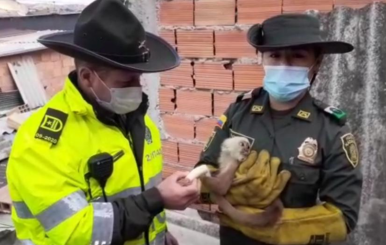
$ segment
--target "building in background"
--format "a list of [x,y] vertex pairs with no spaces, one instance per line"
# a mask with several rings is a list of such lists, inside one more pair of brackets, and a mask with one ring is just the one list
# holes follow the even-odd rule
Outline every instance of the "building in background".
[[[48,100],[53,95],[60,90],[69,71],[74,68],[73,60],[69,58],[48,50],[37,42],[39,36],[59,31],[72,30],[75,24],[78,14],[82,10],[86,3],[82,4],[77,4],[74,0],[58,1],[30,0],[19,1],[9,0],[2,0],[0,6],[0,115],[17,106],[28,103],[25,98],[35,96],[43,96],[37,93],[35,86],[27,86],[33,83],[41,82]],[[12,67],[18,67],[17,75],[12,73]]]

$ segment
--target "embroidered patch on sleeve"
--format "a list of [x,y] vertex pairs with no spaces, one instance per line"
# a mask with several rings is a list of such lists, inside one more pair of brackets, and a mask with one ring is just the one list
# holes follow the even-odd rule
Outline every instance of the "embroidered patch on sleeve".
[[217,121],[217,122],[216,126],[220,128],[221,129],[222,129],[227,120],[227,117],[224,115],[222,115]]
[[43,140],[55,145],[57,144],[62,132],[68,116],[69,115],[65,113],[51,108],[48,108],[45,114],[36,134],[35,133],[35,138]]
[[204,152],[208,149],[212,142],[216,134],[216,131],[213,131],[212,134],[205,145],[203,149],[203,153]]
[[357,146],[355,138],[352,133],[349,133],[342,136],[341,135],[342,147],[348,160],[353,167],[356,168],[359,162],[359,155]]

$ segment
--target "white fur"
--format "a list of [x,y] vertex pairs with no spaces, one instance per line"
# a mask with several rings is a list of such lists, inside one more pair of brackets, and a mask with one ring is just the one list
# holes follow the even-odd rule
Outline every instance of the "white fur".
[[243,137],[234,137],[224,140],[224,141],[221,146],[221,152],[218,161],[220,168],[225,168],[231,164],[239,164],[244,161],[246,160],[248,153],[249,155],[250,145],[249,140]]
[[[223,171],[233,164],[239,164],[245,160],[246,160],[248,153],[249,155],[250,144],[247,138],[241,137],[233,137],[227,139],[222,143],[221,148],[220,156],[218,160],[219,166],[221,171]],[[189,181],[206,176],[207,177],[212,177],[209,168],[205,165],[200,165],[192,170],[186,177]]]

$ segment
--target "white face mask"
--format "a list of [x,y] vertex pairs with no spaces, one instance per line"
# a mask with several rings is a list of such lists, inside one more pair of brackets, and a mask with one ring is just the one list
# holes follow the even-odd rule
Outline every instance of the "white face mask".
[[140,86],[135,87],[115,88],[109,88],[103,81],[95,71],[94,73],[105,87],[109,90],[111,98],[109,102],[104,101],[99,98],[93,89],[91,89],[94,94],[99,105],[110,111],[120,115],[128,113],[134,111],[138,108],[142,101],[142,87]]

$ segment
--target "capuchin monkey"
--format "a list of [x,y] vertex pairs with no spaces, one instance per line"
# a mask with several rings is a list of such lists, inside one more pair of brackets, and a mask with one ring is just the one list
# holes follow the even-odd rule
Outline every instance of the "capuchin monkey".
[[220,211],[237,223],[249,226],[260,226],[274,225],[280,217],[283,209],[283,206],[280,200],[274,202],[261,213],[255,214],[245,213],[234,208],[224,197],[227,193],[232,184],[236,172],[240,164],[247,159],[250,152],[251,146],[247,138],[241,137],[232,137],[227,139],[222,143],[220,155],[218,159],[218,166],[219,170],[216,173],[212,174],[206,165],[200,165],[191,171],[186,178],[189,182],[196,178],[200,178],[202,182],[210,191],[214,200],[219,206]]

